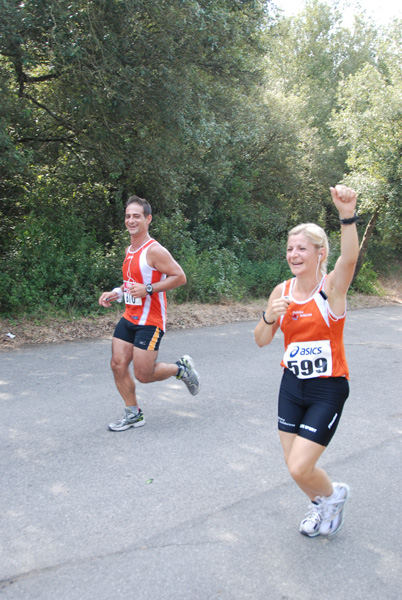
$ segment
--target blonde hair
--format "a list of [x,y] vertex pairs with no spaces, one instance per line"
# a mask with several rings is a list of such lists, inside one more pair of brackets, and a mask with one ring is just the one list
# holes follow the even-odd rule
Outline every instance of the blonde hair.
[[313,223],[305,223],[296,226],[289,231],[288,236],[299,234],[303,234],[318,248],[316,249],[324,248],[324,255],[320,263],[320,272],[323,276],[327,271],[327,264],[329,252],[329,245],[327,236],[323,228]]

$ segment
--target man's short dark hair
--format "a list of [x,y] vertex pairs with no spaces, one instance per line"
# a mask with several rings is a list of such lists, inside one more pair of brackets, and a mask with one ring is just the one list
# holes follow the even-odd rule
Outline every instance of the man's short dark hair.
[[143,207],[144,215],[145,217],[149,215],[152,215],[152,209],[150,203],[146,200],[137,196],[138,195],[134,195],[129,197],[126,204],[126,209],[131,203],[136,203]]

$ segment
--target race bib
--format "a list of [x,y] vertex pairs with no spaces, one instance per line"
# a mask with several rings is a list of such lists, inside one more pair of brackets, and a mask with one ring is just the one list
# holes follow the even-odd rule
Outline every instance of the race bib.
[[329,340],[321,340],[319,341],[314,341],[294,343],[290,343],[284,355],[283,361],[287,368],[295,374],[298,378],[303,379],[332,375],[332,354]]
[[133,297],[126,289],[130,284],[127,282],[125,282],[124,297],[124,301],[126,305],[142,305],[142,299],[140,298],[133,298]]

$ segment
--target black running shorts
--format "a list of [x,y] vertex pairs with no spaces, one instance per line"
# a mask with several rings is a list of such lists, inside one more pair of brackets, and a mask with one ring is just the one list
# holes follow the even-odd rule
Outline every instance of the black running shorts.
[[134,324],[122,317],[116,326],[113,337],[117,338],[132,344],[136,347],[145,350],[157,351],[164,333],[161,329],[155,326],[147,325],[140,325]]
[[282,431],[296,434],[324,446],[328,445],[336,430],[343,410],[344,404],[349,394],[349,384],[347,379],[343,377],[337,377],[302,379],[297,378],[289,369],[285,368],[279,393],[278,406],[278,428]]

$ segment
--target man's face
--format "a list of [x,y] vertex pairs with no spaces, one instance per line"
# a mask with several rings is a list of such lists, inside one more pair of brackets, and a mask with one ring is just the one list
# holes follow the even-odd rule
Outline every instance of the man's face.
[[144,208],[140,205],[136,203],[130,203],[126,209],[125,214],[125,225],[127,229],[131,236],[135,236],[140,235],[148,231],[149,225],[152,219],[152,215],[144,216]]

